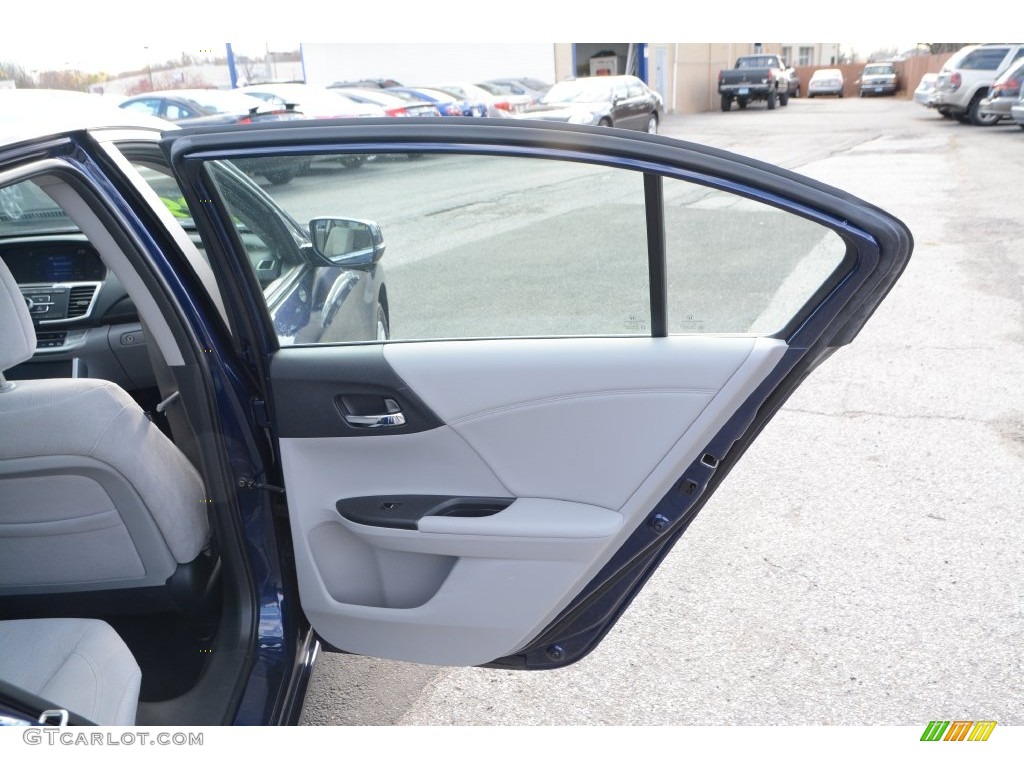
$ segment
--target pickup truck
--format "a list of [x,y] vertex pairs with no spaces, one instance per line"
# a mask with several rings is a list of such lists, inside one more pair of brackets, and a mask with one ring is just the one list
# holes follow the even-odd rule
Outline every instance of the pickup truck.
[[786,106],[789,98],[789,85],[786,66],[778,55],[766,54],[740,56],[736,61],[734,68],[720,71],[718,82],[718,91],[721,96],[721,108],[723,112],[729,112],[734,99],[742,110],[752,101],[765,101],[769,110],[775,109],[776,105]]

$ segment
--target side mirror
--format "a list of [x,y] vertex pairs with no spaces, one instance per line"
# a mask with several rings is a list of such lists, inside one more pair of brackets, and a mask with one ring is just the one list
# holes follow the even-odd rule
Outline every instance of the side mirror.
[[372,221],[357,220],[331,217],[313,218],[309,224],[309,229],[313,253],[320,259],[325,266],[368,266],[377,262],[384,254],[385,246],[379,225]]

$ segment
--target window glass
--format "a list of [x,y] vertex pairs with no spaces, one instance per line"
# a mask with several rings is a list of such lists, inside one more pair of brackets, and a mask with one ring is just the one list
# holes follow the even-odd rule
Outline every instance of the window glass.
[[998,68],[1009,52],[1009,48],[988,48],[986,49],[978,49],[968,54],[958,66],[962,69],[993,70]]
[[[344,290],[323,289],[334,297],[343,293],[352,313],[385,292],[391,340],[526,336],[650,334],[650,313],[646,225],[642,173],[563,161],[471,155],[378,155],[355,171],[345,171],[342,156],[317,157],[306,176],[299,176],[286,186],[267,186],[275,204],[305,228],[314,216],[374,223],[382,235],[384,254],[372,270],[363,248],[330,279],[347,282]],[[222,195],[229,212],[255,231],[258,227],[256,213],[240,209],[238,196]],[[288,330],[288,342],[333,341],[337,335]],[[317,323],[315,297],[309,323]],[[251,264],[260,260],[250,253]]]
[[[283,157],[207,163],[208,172],[263,290],[268,310],[282,344],[347,342],[380,339],[401,340],[651,334],[651,306],[644,176],[641,172],[562,160],[465,154],[375,155],[353,165],[353,154],[307,158]],[[818,223],[743,197],[667,177],[663,182],[667,288],[667,329],[672,334],[728,333],[772,335],[782,330],[828,280],[847,252],[842,238]],[[270,185],[248,164],[302,162],[309,168],[286,185]]]
[[826,280],[845,256],[845,244],[834,231],[790,213],[733,194],[705,188],[668,178],[664,183],[667,276],[668,280],[668,329],[670,333],[753,333],[769,335],[781,331]]
[[183,106],[172,103],[167,103],[166,108],[166,119],[173,121],[175,121],[188,118],[193,116],[193,112]]
[[122,106],[122,108],[132,111],[154,116],[159,116],[160,103],[160,99],[145,99],[131,102]]

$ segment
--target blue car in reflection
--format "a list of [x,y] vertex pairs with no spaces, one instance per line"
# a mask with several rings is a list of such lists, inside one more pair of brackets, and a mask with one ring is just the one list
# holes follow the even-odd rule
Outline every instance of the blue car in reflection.
[[487,115],[487,105],[483,103],[461,98],[452,94],[435,89],[427,88],[412,88],[403,86],[387,88],[386,90],[403,98],[429,102],[434,104],[442,116],[482,117]]

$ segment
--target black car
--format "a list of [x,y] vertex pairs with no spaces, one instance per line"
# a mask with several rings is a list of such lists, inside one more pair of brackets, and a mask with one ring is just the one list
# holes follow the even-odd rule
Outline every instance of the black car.
[[651,89],[639,78],[632,76],[603,76],[576,79],[555,84],[541,97],[536,105],[528,108],[523,114],[526,119],[564,122],[583,125],[626,128],[656,133],[663,118],[663,101],[660,95]]
[[[0,646],[0,721],[20,724],[64,722],[154,726],[295,723],[315,657],[323,649],[430,664],[545,670],[576,662],[596,647],[758,434],[813,369],[854,339],[901,274],[913,248],[908,228],[876,207],[818,181],[713,148],[625,131],[511,119],[368,119],[165,130],[132,126],[119,115],[66,110],[41,129],[18,122],[32,97],[0,92]],[[248,158],[307,159],[328,156],[318,175],[266,194],[239,167]],[[430,154],[431,162],[369,165],[356,175],[339,168],[338,158],[368,151],[381,155]],[[386,232],[388,283],[381,284]]]

